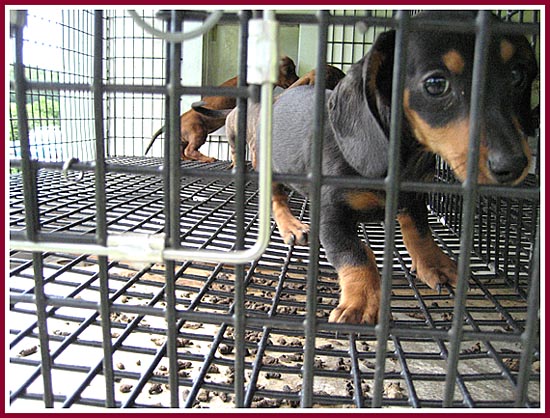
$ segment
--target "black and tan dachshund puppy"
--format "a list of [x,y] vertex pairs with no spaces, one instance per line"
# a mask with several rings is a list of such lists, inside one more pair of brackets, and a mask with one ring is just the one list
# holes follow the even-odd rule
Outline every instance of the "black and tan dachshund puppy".
[[[403,96],[403,129],[401,135],[401,179],[413,181],[432,178],[437,154],[450,165],[459,181],[465,181],[469,146],[469,118],[475,36],[471,34],[414,30],[410,35]],[[332,93],[327,90],[323,150],[323,174],[331,176],[363,176],[369,178],[384,178],[387,172],[390,116],[395,31],[388,31],[379,36],[369,53],[352,67]],[[531,84],[537,73],[535,54],[524,36],[494,33],[489,46],[486,92],[481,130],[478,183],[515,185],[528,174],[530,159],[527,137],[533,132],[530,108]],[[341,294],[338,306],[331,312],[329,321],[345,323],[377,322],[380,302],[380,276],[372,250],[359,239],[356,223],[383,220],[385,196],[383,192],[323,184],[321,192],[320,238],[328,259],[338,272]],[[310,145],[313,129],[314,87],[304,86],[287,90],[274,104],[273,127],[273,167],[277,173],[305,174],[310,170]],[[421,195],[402,192],[399,197],[398,221],[417,277],[433,289],[445,284],[456,285],[458,278],[456,264],[435,244],[427,220],[427,208]],[[287,197],[281,185],[274,185],[273,214],[285,242],[305,243],[308,227],[294,217],[288,207]],[[456,11],[440,12],[433,11],[418,15],[415,19],[473,20],[477,13]],[[288,185],[306,196],[308,185]]]

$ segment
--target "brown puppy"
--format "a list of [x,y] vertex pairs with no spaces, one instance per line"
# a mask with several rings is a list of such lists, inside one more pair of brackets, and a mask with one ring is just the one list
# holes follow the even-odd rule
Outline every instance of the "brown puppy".
[[[207,116],[192,109],[181,115],[180,120],[181,156],[182,160],[192,160],[204,162],[213,162],[216,158],[209,157],[200,153],[199,149],[206,141],[207,135],[223,126],[227,115]],[[292,59],[286,56],[281,59],[279,67],[279,77],[276,85],[282,88],[287,88],[298,79],[295,70],[295,65]],[[207,96],[202,99],[206,106],[212,109],[230,109],[236,107],[236,99],[233,97],[215,96]],[[220,85],[220,87],[236,87],[238,82],[238,77],[233,77]],[[146,154],[152,146],[157,137],[164,132],[164,127],[161,127],[153,136],[145,151]]]
[[[325,77],[326,89],[333,90],[341,79],[345,77],[345,75],[340,69],[330,65],[326,65],[326,75]],[[303,85],[314,85],[316,73],[315,69],[314,69],[302,76],[289,87],[295,87]]]
[[[205,101],[193,103],[192,107],[194,110],[215,119],[226,117],[225,127],[227,139],[231,149],[232,167],[236,165],[235,142],[237,131],[238,109],[212,110]],[[247,111],[247,121],[246,142],[249,148],[251,159],[252,167],[256,169],[256,132],[259,119],[260,107],[260,103],[249,103]],[[339,69],[330,65],[326,65],[326,76],[325,81],[327,90],[333,90],[341,79],[346,75]],[[293,83],[289,88],[306,85],[315,85],[315,79],[316,71],[313,69]],[[276,102],[277,96],[274,100]]]

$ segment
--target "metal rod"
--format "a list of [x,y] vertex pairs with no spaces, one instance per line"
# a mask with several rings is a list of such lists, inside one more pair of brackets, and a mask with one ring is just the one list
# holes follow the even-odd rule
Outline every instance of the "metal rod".
[[[23,26],[15,26],[15,62],[14,69],[16,101],[19,133],[19,137],[21,144],[22,157],[23,187],[25,210],[26,240],[33,241],[40,229],[40,223],[38,207],[38,194],[36,182],[36,172],[31,160],[27,106],[27,83],[23,58]],[[43,393],[43,400],[45,407],[49,408],[53,407],[54,400],[53,396],[52,369],[52,360],[50,356],[49,337],[47,325],[46,304],[46,297],[43,284],[44,280],[43,259],[39,251],[32,254],[35,285],[35,301],[39,335],[40,341],[41,371],[44,388]],[[26,13],[24,10],[17,13]]]
[[384,254],[381,282],[381,300],[379,316],[379,322],[375,329],[377,338],[376,368],[373,391],[372,408],[382,406],[384,376],[390,321],[391,290],[393,266],[393,248],[395,240],[395,220],[397,212],[399,191],[399,174],[400,149],[402,126],[402,114],[403,94],[407,54],[409,14],[404,11],[398,11],[396,15],[397,27],[395,37],[395,44],[391,109],[390,136],[388,170],[386,180],[386,199],[384,229],[386,246]]
[[527,305],[528,307],[525,330],[521,337],[523,348],[521,353],[520,364],[515,392],[515,407],[525,407],[528,401],[528,388],[529,378],[531,374],[533,352],[538,340],[537,335],[539,328],[540,287],[540,230],[537,228],[536,238],[536,242],[533,255],[533,269],[530,276],[530,288]]
[[465,191],[463,206],[461,242],[458,264],[458,279],[453,316],[453,324],[449,331],[450,343],[449,355],[447,365],[447,377],[444,392],[443,407],[451,407],[453,403],[461,344],[463,337],[463,325],[469,278],[470,274],[470,257],[473,245],[474,221],[477,192],[478,164],[480,152],[480,124],[484,107],[484,97],[488,57],[488,50],[491,33],[490,20],[490,13],[486,11],[480,11],[476,20],[478,30],[476,35],[472,86],[469,133],[469,151],[467,170],[467,177],[463,184]]
[[328,27],[328,11],[318,11],[319,30],[318,35],[318,46],[315,91],[315,107],[313,112],[314,128],[311,144],[311,168],[309,174],[311,181],[308,194],[310,202],[310,229],[308,238],[309,244],[309,259],[307,276],[306,317],[304,325],[305,329],[305,336],[303,370],[303,378],[301,396],[301,408],[312,407],[313,399],[315,345],[317,334],[317,283],[319,272],[320,244],[319,240],[320,232],[322,169],[325,105],[325,82]]
[[[105,177],[105,159],[104,122],[103,105],[104,107],[103,86],[103,14],[102,10],[95,10],[94,15],[94,49],[93,66],[94,70],[93,79],[93,92],[95,132],[95,162],[95,184],[96,220],[96,237],[98,245],[107,245],[107,223],[106,219],[107,213]],[[103,339],[102,343],[103,349],[103,371],[105,379],[105,407],[115,407],[113,363],[113,351],[111,339],[111,328],[109,290],[108,260],[105,255],[98,258],[99,265],[100,297],[101,329]]]
[[[235,269],[235,294],[234,313],[235,323],[234,328],[235,350],[234,381],[235,407],[240,408],[244,406],[245,393],[245,357],[246,353],[245,344],[246,315],[245,302],[246,289],[244,283],[245,270],[243,264],[236,264]],[[235,249],[239,251],[243,250],[245,242],[244,217],[245,209],[245,188],[246,184],[245,167],[245,151],[247,132],[247,101],[242,98],[237,98],[238,114],[238,136],[236,140],[236,165],[234,169],[236,176],[235,184],[236,188],[235,211],[236,234],[235,241]],[[240,26],[239,39],[239,68],[238,87],[246,87],[248,54],[247,44],[248,38],[248,25],[251,15],[251,11],[240,11],[239,16]]]
[[[180,201],[181,179],[179,171],[182,141],[180,137],[180,96],[178,90],[180,86],[182,50],[182,43],[168,43],[167,48],[167,84],[168,96],[166,114],[167,140],[164,145],[164,160],[165,166],[164,187],[166,199],[165,210],[166,219],[170,221],[165,224],[166,239],[166,245],[176,249],[180,247]],[[165,274],[166,280],[166,287],[165,291],[166,305],[165,317],[167,324],[167,332],[166,353],[168,357],[169,367],[170,403],[171,407],[175,408],[179,407],[179,381],[177,361],[177,336],[178,330],[176,326],[175,265],[174,261],[167,261]],[[168,30],[172,33],[181,32],[183,27],[182,22],[182,15],[172,10]]]

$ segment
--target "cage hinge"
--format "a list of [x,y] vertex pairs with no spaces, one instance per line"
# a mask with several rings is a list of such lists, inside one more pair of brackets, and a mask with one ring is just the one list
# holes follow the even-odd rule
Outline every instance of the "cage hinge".
[[122,234],[109,235],[107,242],[107,246],[109,249],[109,257],[114,260],[125,261],[151,262],[158,263],[163,262],[163,253],[165,246],[165,233],[153,234],[127,233]]
[[276,83],[278,78],[278,63],[279,59],[278,46],[278,22],[273,19],[250,19],[249,24],[248,53],[247,68],[247,82],[250,84]]

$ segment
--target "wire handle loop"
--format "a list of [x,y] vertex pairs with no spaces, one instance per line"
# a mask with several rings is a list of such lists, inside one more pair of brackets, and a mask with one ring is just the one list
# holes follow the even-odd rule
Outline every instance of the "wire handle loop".
[[203,35],[215,26],[223,15],[223,11],[213,11],[200,27],[187,32],[172,33],[163,31],[156,29],[144,21],[144,19],[139,16],[135,10],[127,10],[128,14],[132,17],[135,23],[150,34],[167,42],[178,43]]

